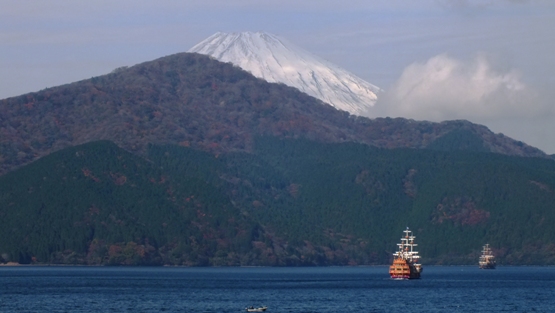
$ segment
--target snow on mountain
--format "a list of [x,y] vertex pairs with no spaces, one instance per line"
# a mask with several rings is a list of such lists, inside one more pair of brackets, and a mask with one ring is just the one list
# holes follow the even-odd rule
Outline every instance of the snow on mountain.
[[223,62],[229,62],[269,82],[279,82],[296,88],[303,92],[330,104],[340,110],[344,110],[356,115],[368,116],[370,110],[377,100],[377,94],[382,91],[379,87],[373,85],[337,66],[314,55],[275,35],[263,32],[222,33],[218,32],[191,48],[188,52],[194,52],[209,55]]

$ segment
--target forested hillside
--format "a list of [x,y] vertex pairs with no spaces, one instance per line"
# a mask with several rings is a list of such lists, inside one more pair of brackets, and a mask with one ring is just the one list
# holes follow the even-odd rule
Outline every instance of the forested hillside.
[[106,141],[94,142],[62,150],[0,177],[0,250],[2,262],[83,264],[218,265],[324,265],[387,264],[403,229],[408,226],[415,232],[424,264],[476,264],[480,247],[487,242],[492,246],[501,264],[554,264],[555,249],[551,240],[551,227],[555,221],[555,161],[543,158],[526,158],[481,152],[410,149],[383,149],[355,143],[325,143],[304,139],[283,139],[272,136],[254,137],[250,153],[238,151],[215,155],[193,148],[174,145],[149,145],[141,158]]
[[[425,148],[452,132],[458,132],[437,145],[442,149],[467,149],[477,147],[481,150],[511,155],[549,157],[539,150],[499,134],[494,134],[485,127],[465,121],[449,121],[441,123],[421,122],[399,118],[368,119],[349,115],[295,89],[281,84],[269,84],[230,64],[222,63],[203,55],[180,53],[127,68],[120,68],[109,74],[16,97],[0,100],[0,175],[64,148],[97,140],[109,140],[127,150],[144,157],[148,144],[171,144],[191,147],[218,154],[236,151],[251,152],[254,137],[268,135],[286,138],[306,138],[322,142],[357,142],[384,148]],[[455,140],[461,136],[475,140],[472,146],[461,145]]]
[[250,251],[256,225],[244,219],[230,203],[225,194],[208,183],[194,171],[182,176],[169,175],[151,162],[138,158],[109,142],[95,142],[55,153],[17,171],[0,177],[1,203],[2,258],[20,262],[96,264],[153,264],[218,265],[217,252],[224,246],[238,254],[229,257],[232,264],[239,264],[240,258]]

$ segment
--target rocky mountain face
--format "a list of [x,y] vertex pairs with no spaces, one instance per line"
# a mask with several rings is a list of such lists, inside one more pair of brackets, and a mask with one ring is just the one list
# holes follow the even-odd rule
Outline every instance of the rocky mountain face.
[[377,100],[378,95],[382,90],[334,64],[320,58],[278,36],[269,33],[259,32],[224,33],[218,32],[193,47],[188,51],[209,55],[223,62],[229,62],[240,67],[258,77],[270,82],[282,83],[294,87],[339,109],[355,115],[366,116]]

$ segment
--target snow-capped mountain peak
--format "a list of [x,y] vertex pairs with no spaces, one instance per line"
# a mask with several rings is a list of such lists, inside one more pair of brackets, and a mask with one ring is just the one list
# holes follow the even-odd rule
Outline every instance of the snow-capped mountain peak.
[[338,109],[346,111],[356,115],[369,115],[369,111],[374,104],[381,89],[365,81],[351,73],[306,51],[278,36],[263,32],[252,32],[224,33],[218,32],[191,48],[188,52],[194,52],[209,55],[223,62],[229,62],[236,65],[258,77],[270,82],[279,82],[296,88],[303,92],[330,104]]

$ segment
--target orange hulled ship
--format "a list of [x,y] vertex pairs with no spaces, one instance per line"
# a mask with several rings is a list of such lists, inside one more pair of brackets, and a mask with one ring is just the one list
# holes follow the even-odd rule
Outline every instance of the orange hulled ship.
[[414,247],[418,245],[414,243],[415,235],[414,237],[408,227],[404,230],[405,236],[401,239],[401,243],[398,244],[399,250],[393,254],[394,258],[393,264],[390,266],[389,271],[391,278],[396,279],[419,279],[422,271],[422,266],[418,262],[420,257]]

